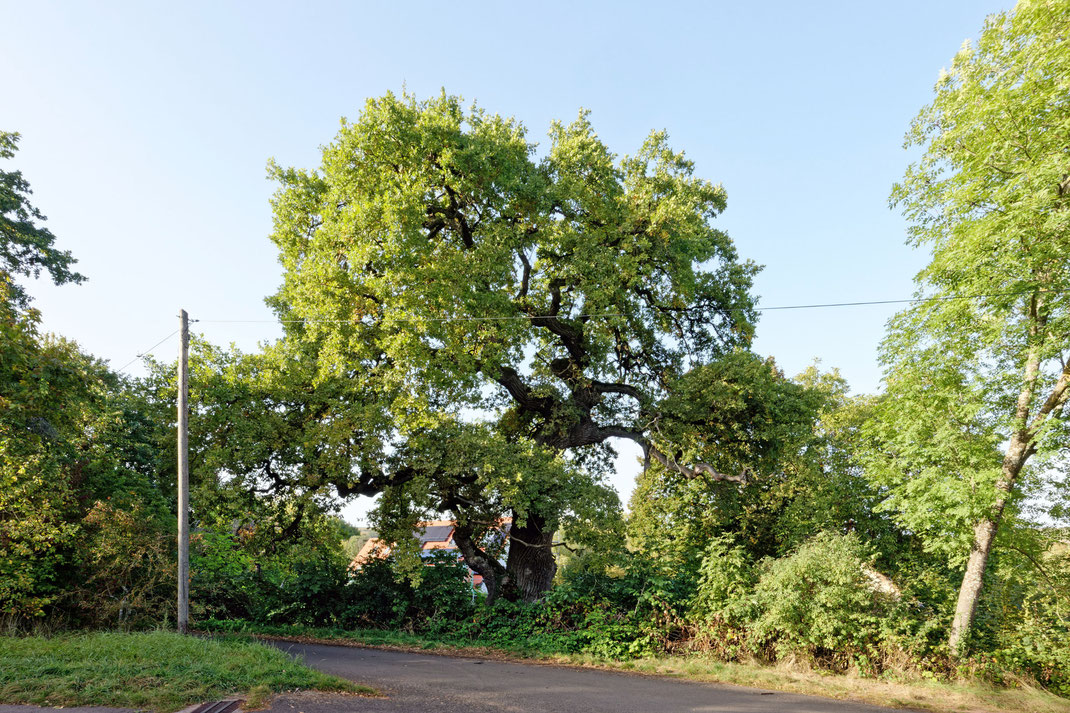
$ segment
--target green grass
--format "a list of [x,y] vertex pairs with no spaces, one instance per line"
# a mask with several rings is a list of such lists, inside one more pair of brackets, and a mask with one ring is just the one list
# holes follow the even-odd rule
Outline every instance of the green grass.
[[700,655],[664,656],[626,661],[618,661],[588,654],[564,654],[540,652],[530,649],[491,647],[459,638],[429,638],[403,632],[376,630],[354,630],[210,621],[200,623],[205,629],[241,637],[260,636],[420,651],[469,655],[618,670],[714,683],[725,683],[883,705],[937,711],[975,711],[979,713],[1070,713],[1070,701],[1022,682],[1018,687],[997,687],[979,680],[935,681],[904,674],[887,678],[865,678],[855,675],[836,675],[802,666],[769,666],[756,663],[728,663]]
[[374,690],[310,669],[276,649],[248,641],[200,639],[167,632],[125,633],[100,632],[39,637],[0,637],[0,703],[21,703],[53,706],[98,705],[149,709],[166,713],[194,703],[242,695],[258,687],[261,699],[265,689],[275,692],[306,689],[372,694]]

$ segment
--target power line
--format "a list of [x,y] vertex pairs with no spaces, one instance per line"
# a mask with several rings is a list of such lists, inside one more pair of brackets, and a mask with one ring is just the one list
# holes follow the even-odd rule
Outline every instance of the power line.
[[137,360],[145,357],[154,349],[168,340],[181,330],[177,329],[172,332],[152,346],[144,350],[116,371],[123,371]]
[[[928,302],[942,302],[997,297],[1017,296],[1033,294],[1034,290],[1025,290],[1010,292],[982,293],[967,295],[938,296],[917,298],[787,305],[767,307],[755,307],[753,311],[760,312],[808,309],[817,309],[900,304],[916,304]],[[498,321],[551,319],[549,315],[468,316],[462,315],[446,317],[419,317],[415,315],[407,315],[424,321],[437,322],[462,321]],[[323,323],[332,323],[347,324],[353,321],[348,319],[309,319],[263,320],[226,319],[224,320],[199,320],[204,323],[227,324],[256,323],[279,324]],[[623,313],[613,312],[605,313],[584,313],[564,318],[569,319],[615,317],[627,316]],[[1047,294],[1060,294],[1070,292],[1070,289],[1044,289],[1038,291]]]
[[[998,297],[1009,297],[1033,294],[1038,291],[1030,290],[1017,291],[900,299],[801,304],[766,307],[755,307],[753,311],[762,312],[809,309],[819,309],[900,304],[918,304],[928,302],[941,302]],[[291,319],[283,320],[219,319],[217,320],[189,320],[209,324],[285,324],[330,323],[345,324],[352,323],[352,320],[333,319]],[[466,321],[497,321],[549,319],[553,316],[542,315],[468,316],[463,315],[444,317],[418,317],[414,315],[407,315],[424,321],[437,322]],[[181,330],[175,330],[152,346],[138,354],[117,371],[123,371],[137,360],[143,357],[175,335]],[[608,312],[604,313],[582,313],[565,319],[618,317],[627,316],[619,312]],[[1052,294],[1070,293],[1070,289],[1041,289],[1039,293]]]
[[[201,319],[206,324],[306,324],[313,321],[319,324],[353,324],[353,319]],[[525,321],[532,319],[554,319],[555,315],[512,315],[481,317],[475,317],[468,315],[456,315],[452,317],[423,317],[416,315],[405,315],[426,322],[498,322],[513,319],[521,319]],[[567,317],[564,319],[578,319],[582,317],[624,317],[624,313],[615,312],[581,314],[574,317]]]
[[[967,295],[938,296],[919,298],[848,302],[793,305],[756,308],[759,312],[767,311],[783,310],[861,306],[898,304],[909,304],[929,302],[939,302],[985,298],[1034,294],[1033,290],[1026,291],[993,293],[986,293]],[[1043,293],[1063,293],[1070,292],[1070,290],[1038,290]]]

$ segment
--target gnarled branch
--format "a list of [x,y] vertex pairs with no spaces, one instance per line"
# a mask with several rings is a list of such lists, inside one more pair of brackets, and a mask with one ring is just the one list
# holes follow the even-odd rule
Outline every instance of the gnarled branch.
[[746,484],[748,480],[748,472],[746,468],[741,469],[740,474],[736,475],[727,474],[717,471],[709,464],[700,462],[689,468],[668,458],[652,445],[648,445],[648,455],[652,456],[664,466],[689,478],[694,478],[703,474],[716,481],[725,481]]

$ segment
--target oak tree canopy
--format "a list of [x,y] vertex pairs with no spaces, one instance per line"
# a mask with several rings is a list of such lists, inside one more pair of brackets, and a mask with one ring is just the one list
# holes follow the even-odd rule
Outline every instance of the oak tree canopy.
[[[608,443],[621,438],[637,442],[650,457],[684,477],[743,481],[749,431],[746,398],[734,418],[711,402],[735,376],[761,371],[761,360],[746,352],[757,319],[750,287],[758,266],[740,259],[730,238],[712,223],[727,203],[723,188],[695,175],[694,164],[669,146],[665,132],[653,132],[634,155],[618,158],[598,137],[584,111],[570,124],[553,123],[546,146],[536,146],[518,121],[491,113],[445,94],[426,101],[390,94],[367,103],[357,122],[345,121],[316,171],[270,167],[280,187],[274,199],[274,239],[284,268],[284,285],[269,301],[287,326],[287,339],[316,364],[316,380],[351,396],[321,414],[335,435],[328,450],[345,456],[329,476],[341,494],[375,494],[415,482],[461,522],[457,540],[476,571],[530,599],[549,587],[553,576],[553,535],[562,517],[599,498],[575,484],[577,478],[595,488],[608,463]],[[515,515],[509,559],[504,569],[490,557],[481,567],[478,530],[495,509]],[[737,368],[712,367],[728,357]],[[400,507],[387,496],[383,507]]]

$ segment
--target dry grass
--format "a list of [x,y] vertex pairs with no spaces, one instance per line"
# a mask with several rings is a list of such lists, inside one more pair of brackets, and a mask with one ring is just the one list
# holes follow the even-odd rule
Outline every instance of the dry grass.
[[895,680],[887,678],[869,678],[851,674],[841,675],[809,669],[806,665],[784,664],[773,667],[756,664],[728,663],[697,657],[683,657],[644,659],[627,662],[611,662],[583,656],[560,657],[562,663],[620,670],[706,682],[738,685],[902,708],[912,708],[942,712],[953,711],[988,713],[1070,713],[1070,701],[1024,683],[1014,688],[1002,688],[977,680],[948,682],[919,678]]

